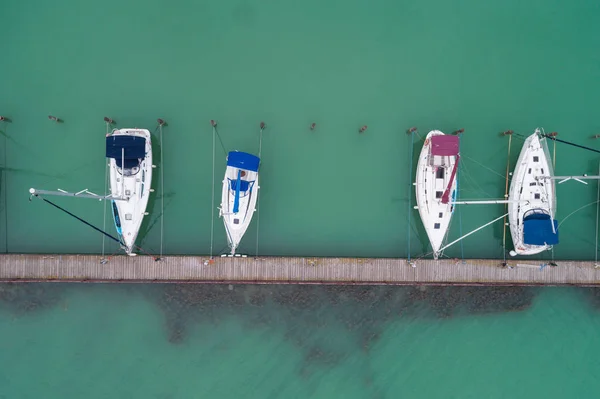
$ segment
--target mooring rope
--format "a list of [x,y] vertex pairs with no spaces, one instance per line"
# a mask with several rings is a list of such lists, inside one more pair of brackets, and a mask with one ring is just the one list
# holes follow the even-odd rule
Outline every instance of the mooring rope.
[[[5,215],[5,252],[8,253],[8,219],[7,196],[8,189],[7,184],[7,173],[5,169],[2,169],[3,177],[1,181],[1,185],[3,185],[3,200]],[[4,156],[3,161],[4,163],[3,168],[8,168],[7,151],[7,136],[5,132],[1,132],[4,138]],[[6,120],[2,121],[5,125]],[[0,191],[2,188],[0,185]]]
[[[105,183],[104,196],[107,197],[108,187],[108,172],[109,168],[108,163],[105,158]],[[107,208],[106,199],[103,202],[103,231],[106,231],[106,206]],[[105,237],[103,234],[102,239],[102,256],[101,260],[104,261],[105,259]],[[110,129],[110,123],[105,121],[106,125],[106,135],[108,136]]]
[[[257,221],[256,236],[256,248],[255,252],[256,256],[258,256],[259,244],[259,231],[260,219],[259,215],[260,201],[259,203],[260,187],[257,191],[257,195],[256,216]],[[261,121],[261,124],[259,136],[259,147],[258,156],[260,160],[261,163],[262,161],[261,155],[262,151],[262,140],[263,132],[265,125]],[[259,184],[260,186],[260,181]]]
[[211,227],[210,250],[210,259],[213,259],[214,234],[214,213],[215,205],[214,207],[215,197],[215,161],[216,153],[215,155],[216,141],[216,137],[217,133],[216,126],[213,126],[212,143],[212,180],[211,203]]
[[409,132],[410,132],[411,140],[409,151],[410,154],[409,159],[410,160],[409,167],[409,174],[408,185],[409,183],[408,192],[408,225],[407,246],[408,252],[407,256],[407,260],[410,264],[411,260],[411,225],[412,203],[412,199],[413,191],[412,187],[413,173],[413,163],[414,141],[414,135],[417,130],[410,129]]
[[213,127],[213,133],[215,133],[219,140],[224,153],[227,158],[227,151],[225,147],[221,137],[218,131],[216,123],[215,124]]
[[[509,199],[508,198],[509,181],[510,161],[510,157],[512,138],[512,134],[509,134],[508,152],[507,157],[507,161],[505,181],[505,200]],[[503,262],[506,263],[506,216],[503,221]],[[505,214],[508,210],[508,204],[505,204]]]
[[[598,182],[597,196],[597,200],[596,225],[595,246],[595,264],[597,264],[598,260],[598,226],[599,222],[600,204],[600,179]],[[600,173],[600,163],[599,165],[599,175]]]
[[[460,191],[459,178],[461,169],[461,165],[464,163],[459,160],[459,165],[457,169],[456,183],[457,185],[456,192],[457,190],[457,199],[460,199]],[[459,234],[462,238],[462,206],[460,206],[459,209]],[[462,260],[464,264],[464,249],[463,240],[461,240],[460,243],[461,256],[461,260]],[[459,144],[459,152],[460,150],[460,134],[458,134]]]
[[163,135],[163,126],[164,122],[159,119],[159,135],[161,154],[160,160],[161,182],[161,212],[160,245],[160,254],[159,256],[162,260],[163,254],[164,232],[164,203],[165,199],[164,184],[164,158]]

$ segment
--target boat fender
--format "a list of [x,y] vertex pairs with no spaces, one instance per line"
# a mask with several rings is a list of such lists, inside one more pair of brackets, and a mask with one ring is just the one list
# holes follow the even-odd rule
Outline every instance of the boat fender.
[[424,147],[425,146],[429,145],[429,139],[426,139],[424,143]]

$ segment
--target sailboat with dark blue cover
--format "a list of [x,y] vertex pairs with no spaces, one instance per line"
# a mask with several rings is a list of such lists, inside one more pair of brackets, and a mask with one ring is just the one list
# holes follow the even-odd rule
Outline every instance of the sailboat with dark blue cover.
[[222,200],[220,210],[220,215],[223,219],[231,255],[235,255],[238,246],[251,222],[254,213],[256,209],[258,194],[258,173],[260,162],[260,158],[252,154],[237,151],[233,151],[228,153],[226,171],[222,191]]
[[[135,244],[144,216],[148,214],[146,210],[151,190],[152,172],[152,158],[151,135],[147,129],[116,129],[105,136],[106,156],[109,160],[108,164],[110,184],[110,194],[98,195],[86,189],[76,192],[70,192],[60,189],[56,191],[41,190],[33,188],[29,190],[31,197],[38,197],[58,209],[66,213],[108,237],[119,243],[128,255],[134,255]],[[115,227],[118,234],[118,238],[111,235],[45,198],[46,195],[94,199],[110,201]]]
[[116,129],[106,137],[106,156],[109,160],[110,189],[112,196],[120,200],[111,200],[111,207],[116,229],[122,243],[122,247],[128,255],[134,255],[135,244],[146,210],[151,190],[152,172],[152,158],[151,135],[147,129]]

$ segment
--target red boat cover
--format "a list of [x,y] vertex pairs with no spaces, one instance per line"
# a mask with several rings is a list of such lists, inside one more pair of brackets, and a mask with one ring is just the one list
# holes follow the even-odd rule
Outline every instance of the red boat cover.
[[431,154],[437,156],[454,156],[458,155],[459,151],[459,137],[451,135],[435,135],[431,137]]

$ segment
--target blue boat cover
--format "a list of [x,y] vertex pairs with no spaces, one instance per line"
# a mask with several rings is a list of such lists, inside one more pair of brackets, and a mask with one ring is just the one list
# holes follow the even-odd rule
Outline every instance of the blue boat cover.
[[240,191],[242,192],[246,192],[249,188],[250,182],[243,180],[237,180],[228,179],[230,180],[230,184],[231,190],[237,190],[238,183],[239,181]]
[[[559,240],[558,231],[558,222],[550,219],[550,215],[542,213],[532,213],[524,218],[523,232],[524,236],[523,243],[530,245],[553,245],[558,244]],[[554,225],[555,234],[552,229],[552,224]]]
[[235,151],[231,151],[228,155],[227,160],[227,166],[235,167],[244,170],[258,172],[260,162],[260,158],[254,155],[248,153]]
[[131,160],[145,157],[145,151],[146,139],[138,136],[120,135],[116,136],[110,136],[106,138],[106,158],[113,158],[120,161],[123,158],[122,149],[124,149],[124,160]]

